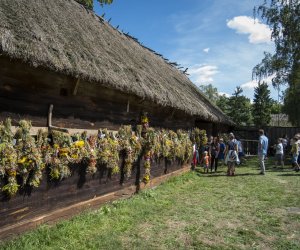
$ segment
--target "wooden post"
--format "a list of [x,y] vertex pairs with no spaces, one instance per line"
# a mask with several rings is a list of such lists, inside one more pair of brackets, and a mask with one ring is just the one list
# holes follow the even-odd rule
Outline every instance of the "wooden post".
[[73,92],[74,97],[77,93],[80,81],[80,79],[78,78],[75,84],[73,91]]
[[52,118],[53,104],[50,104],[48,112],[48,117],[47,124],[49,130],[52,125]]
[[48,130],[55,130],[63,132],[68,133],[68,130],[66,128],[62,128],[54,126],[52,126],[52,114],[54,105],[52,104],[50,104],[48,112],[48,119],[47,124],[48,122],[47,126],[48,124]]
[[128,114],[130,107],[130,103],[128,99],[127,106],[127,112]]

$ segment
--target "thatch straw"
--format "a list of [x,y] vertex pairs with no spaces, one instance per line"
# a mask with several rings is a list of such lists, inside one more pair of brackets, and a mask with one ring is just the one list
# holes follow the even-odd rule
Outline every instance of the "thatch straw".
[[106,82],[109,87],[137,95],[142,98],[148,99],[163,106],[169,106],[197,116],[201,119],[211,121],[225,123],[231,123],[227,117],[217,108],[212,105],[199,91],[195,85],[177,68],[167,63],[164,59],[138,43],[133,39],[121,33],[91,11],[86,10],[83,6],[72,0],[0,0],[0,53],[10,57],[20,59],[36,67],[41,66],[57,72],[62,73],[87,80],[91,82]]

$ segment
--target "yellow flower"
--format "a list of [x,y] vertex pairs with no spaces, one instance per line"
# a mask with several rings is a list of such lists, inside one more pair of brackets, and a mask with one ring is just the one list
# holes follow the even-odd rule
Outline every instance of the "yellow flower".
[[143,181],[145,184],[149,183],[150,179],[150,177],[147,173],[145,176],[144,174]]
[[71,158],[76,159],[78,158],[78,155],[77,154],[73,154],[72,153]]
[[76,147],[83,147],[85,144],[86,143],[82,140],[78,141],[77,141],[74,143]]
[[9,169],[8,171],[8,175],[11,176],[15,177],[17,173],[16,174],[16,170]]
[[27,157],[24,156],[22,157],[21,158],[18,162],[20,164],[22,164],[26,162],[27,158]]
[[59,151],[61,155],[66,154],[70,151],[69,150],[68,148],[63,148],[59,149]]

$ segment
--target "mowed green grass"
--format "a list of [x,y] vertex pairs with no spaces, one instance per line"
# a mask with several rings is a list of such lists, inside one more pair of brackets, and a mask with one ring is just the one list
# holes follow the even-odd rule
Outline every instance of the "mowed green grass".
[[300,173],[296,173],[288,167],[281,169],[272,169],[272,159],[268,160],[269,166],[265,176],[260,175],[255,158],[247,161],[245,166],[237,168],[235,177],[227,177],[225,167],[221,167],[219,173],[207,174],[200,173],[199,169],[174,178],[152,190],[147,190],[129,199],[117,201],[102,207],[95,211],[86,212],[70,220],[59,223],[53,226],[44,225],[34,231],[0,245],[0,249],[115,249],[274,249],[300,249]]

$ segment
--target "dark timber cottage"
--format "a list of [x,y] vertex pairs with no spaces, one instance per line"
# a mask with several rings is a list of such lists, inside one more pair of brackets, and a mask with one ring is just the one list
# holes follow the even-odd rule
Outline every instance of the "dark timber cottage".
[[[180,128],[187,129],[197,126],[215,134],[218,129],[225,129],[232,125],[231,121],[203,95],[184,73],[150,49],[143,46],[132,37],[121,32],[102,19],[73,0],[0,0],[0,121],[10,116],[14,122],[24,118],[32,121],[33,126],[46,127],[50,103],[54,105],[52,125],[69,128],[97,129],[99,128],[118,129],[121,124],[136,124],[142,111],[148,111],[151,126],[175,129]],[[2,217],[19,209],[24,211],[2,220],[1,226],[40,214],[36,209],[31,215],[24,207],[37,207],[47,204],[53,208],[59,207],[58,196],[67,201],[64,205],[68,205],[83,199],[84,194],[92,193],[90,189],[78,191],[74,197],[62,196],[64,192],[75,192],[71,187],[72,177],[62,185],[61,189],[51,193],[45,185],[32,194],[33,198],[18,198],[1,207]],[[102,193],[115,190],[115,187],[109,190],[102,189]],[[47,203],[45,196],[45,190],[47,190]]]

